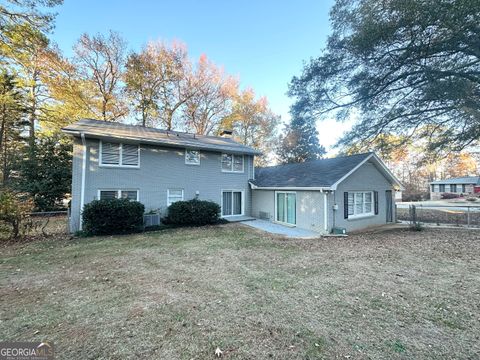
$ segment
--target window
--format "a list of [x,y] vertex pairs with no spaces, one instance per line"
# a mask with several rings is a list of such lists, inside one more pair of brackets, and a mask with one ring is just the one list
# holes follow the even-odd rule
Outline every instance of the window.
[[106,142],[100,141],[100,165],[105,166],[130,167],[139,167],[140,157],[140,149],[139,145]]
[[225,172],[243,172],[244,170],[244,160],[243,155],[226,154],[222,154],[222,160],[221,158],[222,166],[222,171]]
[[372,215],[374,214],[373,197],[373,192],[369,191],[370,192],[348,192],[348,217]]
[[242,215],[243,211],[242,199],[243,197],[242,191],[225,190],[227,191],[222,191],[222,216]]
[[440,184],[439,187],[439,192],[445,192],[445,184]]
[[182,189],[168,189],[167,192],[167,206],[169,206],[175,202],[184,200],[184,190]]
[[276,192],[275,205],[276,203],[276,221],[293,225],[297,224],[296,223],[296,193],[292,192]]
[[457,189],[457,185],[455,184],[451,184],[450,187],[450,192],[455,193],[456,193]]
[[99,190],[98,193],[98,197],[100,200],[111,199],[126,199],[138,201],[138,190]]
[[185,150],[185,164],[192,165],[199,165],[200,163],[200,153],[199,151],[191,150],[187,150],[189,149]]

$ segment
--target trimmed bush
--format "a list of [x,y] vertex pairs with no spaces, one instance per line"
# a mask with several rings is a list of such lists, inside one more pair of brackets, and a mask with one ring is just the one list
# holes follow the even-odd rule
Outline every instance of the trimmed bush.
[[444,193],[441,195],[441,199],[450,199],[459,198],[460,196],[459,194],[453,193]]
[[122,234],[142,231],[143,227],[143,215],[145,210],[144,205],[139,202],[126,199],[110,199],[106,200],[95,200],[85,205],[82,215],[83,219],[83,227],[85,232],[90,235]]
[[221,207],[215,202],[194,199],[187,201],[178,201],[169,206],[168,211],[168,215],[166,219],[164,219],[164,223],[182,226],[200,226],[219,223]]

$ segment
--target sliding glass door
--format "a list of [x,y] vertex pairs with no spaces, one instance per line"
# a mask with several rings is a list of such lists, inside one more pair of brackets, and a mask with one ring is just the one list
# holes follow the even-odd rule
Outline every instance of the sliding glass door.
[[222,215],[225,216],[238,215],[242,215],[242,191],[222,191]]
[[296,193],[292,192],[276,192],[276,221],[290,224],[295,225],[296,223]]

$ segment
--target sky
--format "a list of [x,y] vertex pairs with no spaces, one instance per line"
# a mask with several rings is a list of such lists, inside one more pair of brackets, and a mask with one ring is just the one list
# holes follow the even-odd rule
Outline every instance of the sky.
[[[301,73],[303,61],[319,55],[330,32],[329,12],[334,0],[256,0],[214,0],[129,0],[64,0],[64,4],[56,9],[58,13],[52,38],[67,57],[72,55],[72,47],[82,33],[106,33],[110,30],[118,31],[128,42],[130,50],[139,50],[148,40],[181,41],[186,44],[191,58],[196,59],[202,54],[206,54],[213,62],[224,67],[227,73],[239,77],[242,88],[252,87],[258,96],[266,96],[273,111],[281,116],[284,123],[289,121],[289,108],[293,100],[287,96],[288,84],[292,77]],[[350,125],[328,120],[317,123],[321,144],[334,153],[330,148]]]

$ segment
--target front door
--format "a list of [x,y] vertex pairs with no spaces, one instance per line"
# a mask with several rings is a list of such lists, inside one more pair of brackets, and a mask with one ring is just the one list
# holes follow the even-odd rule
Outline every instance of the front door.
[[222,216],[242,215],[242,191],[222,191]]
[[296,193],[292,192],[276,192],[276,221],[289,224],[296,225]]
[[393,204],[392,199],[393,201],[392,195],[392,191],[390,190],[386,190],[386,221],[389,222],[393,222]]

